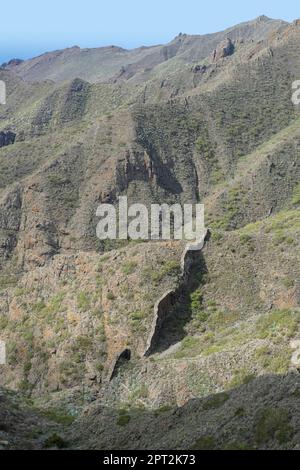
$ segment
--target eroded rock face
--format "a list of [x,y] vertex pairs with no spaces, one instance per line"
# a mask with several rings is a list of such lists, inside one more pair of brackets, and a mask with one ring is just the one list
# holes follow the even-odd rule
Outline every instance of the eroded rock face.
[[0,148],[9,145],[14,144],[16,136],[16,134],[10,131],[1,131],[0,134]]
[[221,59],[229,56],[233,54],[234,52],[234,45],[230,38],[227,38],[217,46],[217,48],[213,51],[212,58],[214,62],[215,62]]

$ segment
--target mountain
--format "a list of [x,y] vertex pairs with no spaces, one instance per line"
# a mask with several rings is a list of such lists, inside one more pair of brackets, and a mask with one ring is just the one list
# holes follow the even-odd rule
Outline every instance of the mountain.
[[174,58],[183,64],[205,59],[224,39],[229,38],[234,41],[242,40],[252,40],[257,42],[264,39],[273,32],[288,25],[285,21],[275,20],[262,16],[253,21],[247,22],[218,33],[203,35],[193,35],[181,34],[168,44],[149,47],[145,47],[129,50],[114,46],[90,49],[82,49],[77,46],[62,50],[46,53],[38,57],[24,61],[13,60],[5,65],[5,69],[10,70],[26,80],[31,82],[40,81],[48,79],[57,82],[61,82],[78,78],[92,82],[104,82],[114,78],[116,74],[126,74],[126,78],[130,78],[138,73],[146,72],[147,73],[157,66]]
[[[0,339],[7,344],[7,364],[1,367],[2,407],[6,407],[13,431],[0,428],[0,439],[10,448],[70,447],[75,448],[196,448],[275,449],[298,448],[300,429],[297,408],[299,399],[298,368],[300,309],[299,259],[300,223],[300,113],[292,101],[292,83],[300,78],[300,20],[291,24],[263,16],[221,32],[203,36],[180,35],[168,44],[128,51],[115,47],[92,49],[73,48],[49,53],[27,61],[13,60],[1,66],[0,77],[7,86],[7,104],[0,107]],[[207,232],[203,249],[184,255],[185,243],[177,240],[136,243],[131,240],[102,242],[96,237],[97,208],[102,201],[116,204],[121,195],[127,195],[130,202],[149,204],[201,202],[205,205]],[[26,436],[19,420],[32,423],[32,436]],[[14,403],[18,403],[19,413],[14,417]]]

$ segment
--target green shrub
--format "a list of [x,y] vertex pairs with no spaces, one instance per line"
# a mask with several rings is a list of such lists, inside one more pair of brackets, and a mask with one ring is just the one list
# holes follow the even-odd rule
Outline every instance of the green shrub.
[[9,320],[7,316],[1,315],[0,318],[0,330],[2,330],[6,328],[9,322]]
[[293,432],[293,428],[290,424],[290,417],[288,412],[286,409],[278,408],[268,408],[259,412],[256,426],[255,437],[258,444],[262,444],[267,442],[270,440],[275,439],[281,444],[288,442],[291,438]]
[[295,188],[293,192],[292,204],[295,205],[299,205],[300,203],[300,184],[298,184]]
[[108,292],[107,295],[107,299],[112,301],[115,300],[115,297],[113,293],[112,292]]
[[242,407],[238,407],[240,408],[237,408],[234,414],[237,417],[244,417],[246,414],[246,412],[244,408]]
[[224,232],[220,230],[213,230],[212,235],[212,240],[218,242],[222,240],[224,236]]
[[146,316],[145,312],[141,311],[135,311],[129,315],[130,323],[134,330],[140,330],[143,325],[143,320],[144,320]]
[[87,293],[83,292],[79,292],[77,295],[77,305],[78,309],[84,312],[88,311],[91,307],[91,302],[90,297]]
[[216,445],[215,438],[211,436],[202,436],[196,441],[190,449],[191,450],[211,450],[215,449]]
[[74,338],[74,341],[71,347],[73,352],[79,351],[85,353],[86,353],[92,348],[93,344],[93,339],[89,336],[85,335],[81,335]]
[[283,285],[288,289],[292,288],[292,286],[293,288],[295,283],[294,279],[290,278],[291,277],[286,277],[283,281]]
[[263,316],[257,321],[257,325],[258,337],[262,339],[274,339],[283,337],[288,338],[292,337],[297,331],[300,320],[300,313],[289,309],[284,309],[282,310],[277,310],[269,313]]
[[203,409],[206,410],[215,409],[221,407],[230,397],[228,393],[222,392],[224,393],[217,394],[210,397],[205,401],[203,405]]
[[242,244],[246,244],[252,241],[252,239],[251,235],[244,233],[243,232],[240,236],[240,241]]
[[180,274],[180,265],[177,261],[173,260],[170,260],[165,263],[161,269],[157,270],[157,271],[152,268],[148,267],[143,270],[142,276],[145,281],[149,281],[149,279],[156,285],[158,285],[165,277],[169,276],[178,277]]
[[162,406],[156,409],[155,411],[155,415],[163,414],[172,410],[173,409],[171,405],[162,405]]
[[195,355],[199,352],[201,351],[201,342],[199,338],[195,337],[187,336],[182,341],[180,349],[173,356],[177,359],[183,358],[183,357],[191,355],[191,353],[195,353]]
[[125,426],[130,422],[131,418],[129,415],[122,411],[120,411],[120,414],[117,421],[117,425],[121,426]]
[[197,289],[197,290],[191,293],[190,296],[190,300],[192,312],[196,312],[200,310],[201,308],[203,297],[203,295],[200,289]]
[[255,375],[248,372],[247,370],[242,369],[237,371],[236,371],[233,377],[229,383],[227,388],[233,388],[249,383],[253,380],[255,379]]
[[75,419],[75,417],[71,415],[66,413],[62,410],[53,409],[49,409],[47,410],[42,410],[40,413],[48,419],[62,425],[69,425],[73,423]]
[[122,270],[124,274],[129,275],[133,273],[137,267],[137,263],[133,261],[129,261],[123,266]]
[[68,183],[69,182],[66,178],[66,177],[60,175],[55,173],[53,173],[48,175],[48,182],[53,186],[61,186]]
[[55,433],[54,433],[48,437],[45,441],[43,447],[45,448],[49,448],[56,447],[60,449],[68,447],[67,443],[66,442],[59,434]]
[[222,446],[222,450],[256,450],[248,444],[243,442],[232,441]]
[[288,372],[290,364],[292,352],[291,348],[285,345],[274,352],[266,346],[260,347],[262,348],[257,349],[256,353],[256,357],[258,362],[267,372],[279,374],[284,374]]

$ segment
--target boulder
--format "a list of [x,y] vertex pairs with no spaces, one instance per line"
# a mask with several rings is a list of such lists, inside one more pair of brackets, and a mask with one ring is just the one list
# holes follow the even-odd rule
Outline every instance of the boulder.
[[198,65],[194,66],[192,70],[193,70],[194,73],[198,73],[202,74],[206,72],[207,68],[206,65]]
[[225,40],[221,42],[213,52],[212,57],[213,61],[215,62],[221,59],[229,56],[233,54],[234,52],[234,45],[230,38],[226,38]]
[[0,148],[14,143],[15,142],[16,134],[10,131],[1,131],[0,134]]

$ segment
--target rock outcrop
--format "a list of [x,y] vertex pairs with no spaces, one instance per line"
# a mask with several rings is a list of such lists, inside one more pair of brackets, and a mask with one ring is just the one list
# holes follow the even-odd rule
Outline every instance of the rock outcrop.
[[6,146],[13,144],[14,144],[16,138],[16,134],[10,131],[1,131],[0,134],[0,148]]
[[212,54],[212,58],[213,62],[217,62],[219,60],[227,57],[232,55],[234,53],[234,49],[235,49],[234,45],[230,38],[227,38],[219,44]]

